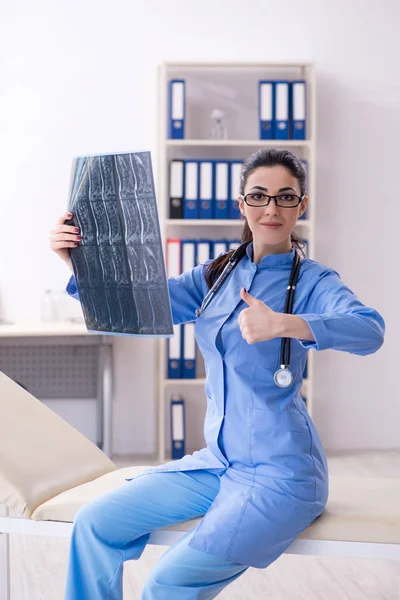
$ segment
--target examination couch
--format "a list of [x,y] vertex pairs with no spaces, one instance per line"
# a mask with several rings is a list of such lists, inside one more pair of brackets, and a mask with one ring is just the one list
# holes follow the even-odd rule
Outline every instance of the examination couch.
[[[70,537],[74,517],[79,508],[93,499],[125,483],[125,478],[133,477],[147,467],[135,465],[119,469],[98,447],[28,392],[0,371],[0,600],[10,600],[10,566],[9,535],[13,533],[65,537]],[[400,478],[342,477],[330,476],[330,493],[327,506],[323,514],[292,543],[285,553],[381,559],[400,561]],[[152,532],[148,543],[169,546],[200,522],[200,517]]]

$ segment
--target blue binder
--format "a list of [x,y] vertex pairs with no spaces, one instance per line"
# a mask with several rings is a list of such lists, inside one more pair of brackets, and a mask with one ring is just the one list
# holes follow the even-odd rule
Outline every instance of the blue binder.
[[291,95],[290,93],[291,101],[290,103],[291,107],[291,138],[297,140],[306,140],[306,113],[307,109],[306,92],[306,82],[303,80],[296,80],[291,82]]
[[195,324],[196,323],[192,322],[182,324],[183,330],[182,348],[183,364],[183,372],[182,376],[186,379],[191,379],[196,378],[196,351],[195,328]]
[[213,165],[212,161],[199,161],[199,219],[212,219],[213,181]]
[[198,161],[188,160],[184,162],[184,202],[183,215],[184,219],[195,219],[199,218],[199,166]]
[[213,190],[213,202],[214,206],[213,215],[214,219],[229,219],[229,161],[214,161],[213,183],[214,181]]
[[273,132],[274,139],[279,139],[284,140],[289,139],[289,82],[282,80],[280,81],[274,81],[274,107]]
[[180,395],[180,399],[174,399],[172,396],[170,403],[171,438],[171,455],[172,459],[181,459],[185,454],[185,406],[183,398]]
[[181,79],[174,79],[169,81],[168,100],[168,137],[171,139],[184,139],[185,135],[185,80]]
[[241,161],[230,161],[229,176],[229,191],[230,189],[229,198],[229,218],[234,219],[240,219],[242,215],[241,215],[237,198],[239,194],[240,174],[242,168],[243,162]]
[[183,365],[182,364],[181,344],[182,330],[182,325],[173,325],[174,337],[168,339],[168,379],[178,379],[182,378]]
[[261,80],[259,83],[258,95],[259,115],[259,125],[260,139],[273,139],[273,108],[274,102],[273,81]]

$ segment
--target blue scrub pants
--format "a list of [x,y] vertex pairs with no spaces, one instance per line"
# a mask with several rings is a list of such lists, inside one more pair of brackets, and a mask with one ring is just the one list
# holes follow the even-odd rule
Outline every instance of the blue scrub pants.
[[[135,479],[83,506],[76,514],[71,541],[65,596],[65,600],[122,600],[122,577],[124,561],[139,559],[153,530],[204,515],[218,492],[220,484],[219,476],[205,469],[187,472],[161,472],[144,474]],[[195,527],[165,552],[155,566],[146,582],[140,600],[206,600],[214,598],[229,584],[247,570],[248,566],[231,562],[217,556],[188,547]]]

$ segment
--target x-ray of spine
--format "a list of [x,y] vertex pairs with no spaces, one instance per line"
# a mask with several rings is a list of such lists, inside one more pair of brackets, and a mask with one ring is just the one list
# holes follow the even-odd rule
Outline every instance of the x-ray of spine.
[[73,159],[68,209],[74,216],[70,223],[79,227],[82,240],[79,246],[71,249],[71,258],[87,330],[96,332],[148,336],[171,336],[173,332],[171,311],[155,193],[150,152],[140,152],[84,156]]

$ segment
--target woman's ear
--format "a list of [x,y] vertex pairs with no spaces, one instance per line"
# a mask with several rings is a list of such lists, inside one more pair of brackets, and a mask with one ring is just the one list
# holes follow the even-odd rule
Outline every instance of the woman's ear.
[[245,204],[243,200],[241,195],[239,195],[238,198],[239,209],[243,217],[244,216],[245,218],[245,208],[244,206]]
[[304,196],[303,200],[302,201],[299,206],[300,206],[299,217],[301,217],[304,213],[306,210],[308,203],[308,196]]

